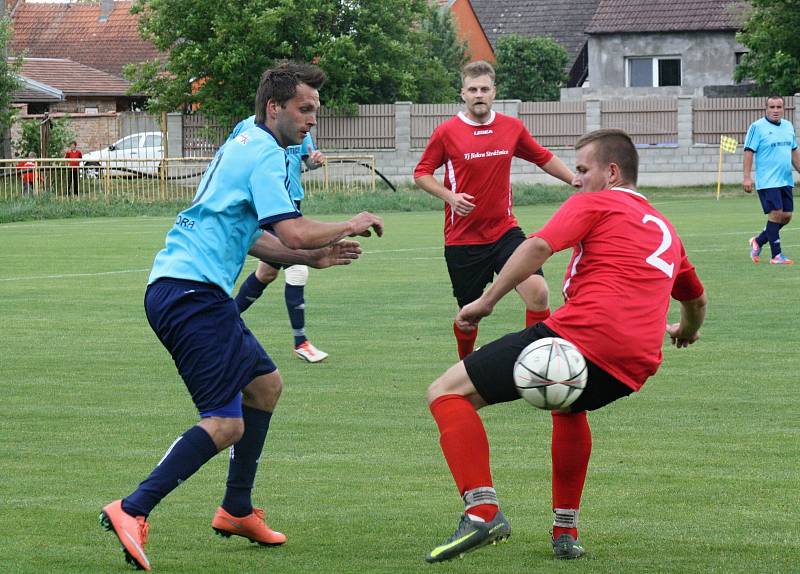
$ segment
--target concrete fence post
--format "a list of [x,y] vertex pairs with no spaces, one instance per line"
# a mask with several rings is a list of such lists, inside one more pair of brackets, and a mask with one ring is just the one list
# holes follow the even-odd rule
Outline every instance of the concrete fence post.
[[395,103],[395,149],[401,153],[408,153],[411,148],[411,110],[412,102],[403,101]]

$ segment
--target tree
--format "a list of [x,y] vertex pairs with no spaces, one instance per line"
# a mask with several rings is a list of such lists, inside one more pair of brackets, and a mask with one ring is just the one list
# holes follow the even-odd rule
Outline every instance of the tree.
[[[62,157],[71,140],[75,140],[75,133],[67,116],[50,120],[50,128],[46,139],[47,143],[46,157],[51,158]],[[12,144],[18,157],[27,157],[30,152],[35,152],[39,157],[41,144],[41,120],[34,118],[21,122],[20,138]]]
[[569,60],[566,50],[552,39],[544,37],[527,37],[513,34],[499,38],[496,45],[496,55],[497,91],[499,99],[519,99],[525,101],[558,101],[560,94],[560,88],[565,85],[567,78],[565,70]]
[[432,42],[423,25],[432,16],[434,8],[425,0],[238,0],[232,3],[213,0],[135,0],[131,11],[140,15],[140,34],[168,55],[165,63],[151,62],[127,68],[124,75],[134,83],[132,91],[150,95],[149,108],[153,111],[172,111],[181,107],[199,105],[204,113],[223,122],[231,122],[251,114],[260,73],[283,58],[316,63],[326,71],[329,79],[321,95],[324,104],[341,108],[362,103],[389,103],[400,99],[440,101],[451,101],[452,91],[447,83],[438,80],[445,75],[444,64],[430,53]]
[[773,94],[792,95],[800,90],[800,39],[797,32],[800,27],[800,0],[751,0],[752,10],[741,31],[737,35],[737,40],[749,49],[736,69],[734,75],[736,82],[751,78],[756,84],[756,91],[762,95]]
[[451,11],[445,6],[438,9],[432,10],[430,16],[423,21],[422,29],[426,46],[425,57],[432,57],[432,62],[441,65],[432,65],[423,61],[419,67],[418,79],[421,88],[419,96],[415,101],[419,103],[432,103],[454,101],[459,101],[461,82],[460,70],[468,60],[466,43],[461,41],[458,37]]
[[2,154],[6,155],[8,132],[17,114],[17,109],[12,106],[13,94],[21,87],[20,74],[22,63],[22,58],[15,58],[11,60],[5,57],[7,46],[12,36],[12,30],[10,20],[4,16],[0,21],[0,49],[4,57],[0,58],[0,132],[3,136]]

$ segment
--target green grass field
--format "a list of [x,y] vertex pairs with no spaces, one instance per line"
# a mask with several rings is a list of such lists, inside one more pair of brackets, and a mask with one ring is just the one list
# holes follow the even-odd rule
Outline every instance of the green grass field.
[[[332,354],[326,363],[310,366],[292,358],[290,330],[279,282],[247,313],[246,320],[279,365],[286,385],[262,459],[254,500],[266,508],[269,522],[289,536],[287,545],[272,549],[215,537],[208,524],[223,493],[227,456],[218,455],[152,513],[148,554],[157,573],[214,573],[611,572],[615,574],[653,572],[798,572],[800,551],[797,533],[800,494],[797,374],[800,368],[797,302],[800,267],[754,266],[747,256],[747,240],[763,223],[754,198],[667,197],[650,199],[675,223],[707,288],[711,306],[701,342],[686,350],[665,347],[665,364],[640,394],[590,415],[595,443],[580,519],[588,557],[575,563],[554,563],[550,550],[549,415],[520,402],[482,411],[491,442],[495,485],[514,532],[509,542],[442,565],[426,565],[423,555],[451,534],[463,508],[439,449],[437,432],[423,399],[427,385],[456,360],[451,325],[455,309],[442,256],[440,212],[386,213],[386,237],[364,240],[364,258],[350,267],[313,272],[307,289],[308,333],[315,344]],[[196,421],[193,407],[169,357],[147,325],[141,303],[149,267],[173,218],[155,216],[23,222],[0,225],[0,572],[7,573],[129,572],[115,538],[97,527],[98,510],[110,500],[128,494],[160,458],[175,437]],[[523,325],[521,302],[510,295],[482,325],[479,344]],[[556,207],[547,205],[521,207],[516,212],[525,229],[534,230]],[[566,254],[558,254],[546,268],[556,307]],[[800,224],[793,223],[782,232],[786,253],[800,257]]]

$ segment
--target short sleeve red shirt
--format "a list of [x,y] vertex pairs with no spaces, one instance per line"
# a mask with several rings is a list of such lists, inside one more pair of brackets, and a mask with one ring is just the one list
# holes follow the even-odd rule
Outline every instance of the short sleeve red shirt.
[[462,112],[436,127],[414,172],[414,178],[432,174],[441,166],[445,165],[444,186],[456,193],[465,193],[474,197],[475,209],[465,217],[459,216],[445,203],[444,245],[468,245],[494,243],[507,231],[518,224],[512,212],[513,201],[510,180],[511,162],[514,156],[541,166],[549,162],[554,154],[537,143],[520,120],[498,113],[486,124],[478,124],[468,119]]
[[[65,153],[65,157],[71,159],[75,159],[82,158],[82,154],[78,149],[73,150],[69,148]],[[77,161],[71,161],[67,163],[72,167],[79,167],[81,162]]]
[[680,293],[683,300],[699,297],[704,291],[685,252],[681,241],[671,223],[638,192],[621,187],[597,192],[581,192],[570,197],[541,229],[531,235],[545,240],[555,252],[573,246],[573,253],[566,272],[563,289],[566,302],[544,322],[554,331],[577,346],[586,357],[632,389],[637,390],[656,372],[662,360],[662,348],[671,294]]

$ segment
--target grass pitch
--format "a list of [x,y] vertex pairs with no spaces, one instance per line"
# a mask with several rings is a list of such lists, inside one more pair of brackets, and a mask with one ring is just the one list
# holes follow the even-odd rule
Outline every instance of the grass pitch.
[[[313,343],[332,354],[324,364],[307,365],[292,357],[290,332],[279,279],[246,314],[246,320],[279,365],[286,387],[271,427],[256,486],[255,501],[266,508],[268,521],[290,537],[283,548],[261,548],[241,540],[216,539],[208,524],[223,493],[227,456],[220,454],[172,494],[152,514],[148,554],[157,573],[243,573],[554,572],[796,572],[800,550],[797,535],[800,496],[797,374],[800,364],[796,305],[800,267],[754,266],[748,258],[747,241],[764,222],[754,198],[660,198],[658,192],[650,198],[676,225],[710,295],[709,315],[699,343],[684,351],[665,346],[665,364],[641,393],[590,415],[595,442],[581,514],[581,535],[589,556],[575,563],[554,563],[550,549],[549,416],[521,402],[484,409],[482,414],[490,437],[495,485],[514,532],[509,542],[443,565],[425,565],[423,555],[453,532],[462,506],[438,446],[437,433],[424,401],[425,386],[456,360],[451,324],[455,309],[442,256],[441,212],[387,213],[385,238],[364,240],[365,256],[351,267],[312,272],[307,293],[307,331]],[[100,507],[127,493],[152,469],[174,438],[196,421],[193,407],[171,361],[147,325],[141,302],[153,254],[161,247],[171,216],[26,222],[0,225],[0,571],[7,573],[129,572],[115,538],[96,525]],[[511,294],[482,325],[478,344],[524,325],[521,303]],[[515,210],[525,230],[534,230],[556,207],[525,206]],[[545,269],[557,307],[566,254],[557,255]],[[786,253],[800,257],[800,224],[791,223],[782,233]]]

